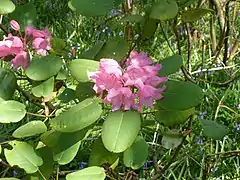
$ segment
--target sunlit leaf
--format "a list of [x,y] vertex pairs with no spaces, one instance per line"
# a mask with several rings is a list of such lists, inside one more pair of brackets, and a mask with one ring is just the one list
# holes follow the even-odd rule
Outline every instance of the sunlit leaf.
[[15,9],[15,7],[14,3],[10,0],[1,0],[0,13],[2,15],[12,13]]
[[137,112],[133,111],[121,112],[123,111],[118,111],[116,112],[111,112],[107,117],[103,125],[102,136],[102,140],[104,145],[106,149],[112,152],[119,153],[124,151],[132,145],[132,144],[135,140],[140,130],[141,123],[140,114]]

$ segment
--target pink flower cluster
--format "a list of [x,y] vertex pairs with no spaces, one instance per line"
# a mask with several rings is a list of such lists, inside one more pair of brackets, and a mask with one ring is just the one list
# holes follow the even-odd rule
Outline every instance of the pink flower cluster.
[[10,63],[11,63],[14,69],[19,69],[17,68],[22,67],[25,71],[28,66],[30,61],[30,57],[28,51],[28,43],[32,41],[33,48],[34,48],[36,53],[46,57],[47,51],[51,49],[50,40],[50,36],[51,36],[50,32],[46,29],[42,30],[38,30],[32,26],[29,26],[25,27],[25,37],[23,38],[20,31],[20,26],[16,21],[12,20],[10,23],[10,25],[13,29],[19,33],[20,37],[10,34],[1,41],[0,42],[0,58],[3,58],[7,56],[14,56]]
[[[158,72],[161,68],[160,64],[153,65],[152,58],[148,57],[146,53],[142,52],[139,53],[135,51],[132,51],[129,58],[127,59],[125,65],[127,66],[123,69],[118,63],[118,62],[112,59],[101,59],[100,64],[100,68],[98,72],[89,73],[89,78],[95,83],[94,88],[95,92],[100,95],[100,98],[102,98],[104,103],[108,104],[112,104],[112,110],[114,111],[119,110],[122,106],[123,110],[136,109],[141,112],[144,105],[148,106],[149,108],[153,108],[153,101],[162,99],[163,97],[161,93],[165,90],[165,86],[157,88],[160,84],[167,81],[169,79],[166,77],[158,77]],[[108,94],[104,97],[105,92]]]

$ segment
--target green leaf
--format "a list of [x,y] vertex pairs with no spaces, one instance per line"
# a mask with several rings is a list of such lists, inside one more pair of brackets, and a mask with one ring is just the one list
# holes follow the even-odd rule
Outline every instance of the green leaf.
[[58,154],[66,150],[72,146],[77,143],[84,138],[86,134],[88,129],[83,129],[83,130],[71,133],[60,133],[53,130],[45,132],[45,133],[41,135],[41,141],[46,145],[52,149],[55,154]]
[[76,99],[76,91],[70,88],[65,88],[67,89],[63,89],[65,90],[60,94],[58,99],[62,101],[63,103],[67,103],[75,99]]
[[34,150],[32,146],[24,142],[16,141],[12,141],[8,143],[14,148],[12,150],[4,149],[5,156],[7,160],[8,163],[12,166],[16,165],[23,169],[28,173],[35,173],[43,163],[43,162],[42,158],[37,155]]
[[51,39],[51,43],[52,49],[49,51],[51,51],[55,54],[60,55],[64,55],[66,53],[65,46],[66,48],[66,44],[65,40],[58,38],[53,38]]
[[116,38],[109,39],[104,45],[97,55],[96,58],[96,60],[100,60],[102,58],[109,58],[114,59],[120,61],[126,56],[129,50],[130,46],[130,45],[127,40],[118,37],[114,37]]
[[173,130],[169,130],[162,138],[162,146],[167,149],[174,149],[178,147],[181,143],[182,141],[182,137],[179,136],[179,131],[175,129],[171,129]]
[[203,119],[199,121],[201,122],[203,129],[203,135],[209,137],[214,140],[218,140],[222,139],[225,135],[229,133],[229,130],[227,126],[220,124],[215,121],[207,120],[203,120]]
[[101,116],[102,110],[101,105],[99,105],[95,99],[87,99],[72,107],[55,118],[50,121],[51,126],[57,131],[62,132],[73,132],[78,131],[87,127],[94,123]]
[[147,19],[144,24],[142,33],[141,37],[143,40],[147,40],[153,37],[157,29],[159,21],[154,19]]
[[100,167],[92,166],[94,167],[89,167],[82,170],[77,171],[73,173],[71,173],[66,176],[66,180],[78,180],[82,179],[87,180],[87,179],[96,180],[104,180],[106,176],[104,168]]
[[78,12],[83,15],[88,16],[99,16],[106,15],[106,13],[112,9],[116,8],[119,5],[125,1],[123,0],[80,0],[82,1],[76,0],[71,0],[71,4],[76,10]]
[[42,81],[47,79],[57,74],[60,70],[62,65],[62,61],[60,57],[55,56],[51,55],[49,55],[42,57],[36,56],[34,57],[26,71],[26,75],[31,79],[37,81]]
[[184,8],[189,6],[199,0],[178,0],[178,2],[180,5],[180,7]]
[[8,100],[10,101],[1,101],[0,104],[0,123],[7,123],[18,122],[23,119],[26,113],[25,105],[20,103],[16,101]]
[[69,163],[73,160],[77,153],[81,144],[81,141],[78,142],[64,151],[57,154],[54,154],[54,160],[58,162],[58,164],[63,165],[65,165]]
[[124,165],[127,167],[129,167],[135,170],[141,168],[144,164],[147,159],[148,155],[148,146],[145,140],[141,137],[137,137],[137,138],[130,148],[129,148],[124,152],[123,157]]
[[94,142],[91,152],[89,160],[89,166],[99,166],[105,163],[113,164],[119,158],[119,154],[113,153],[108,151],[104,146],[101,138],[100,138]]
[[47,129],[46,125],[41,121],[30,121],[32,122],[28,122],[28,123],[23,125],[16,129],[13,133],[13,137],[17,138],[21,138],[25,137],[34,136],[34,135],[43,133],[48,130]]
[[35,6],[31,2],[23,5],[18,5],[13,13],[10,15],[12,19],[16,20],[20,25],[21,29],[21,31],[24,31],[24,28],[29,25],[35,25],[36,23],[37,15]]
[[17,80],[15,74],[10,71],[0,68],[0,98],[5,99],[3,100],[7,100],[11,99],[14,93],[15,89],[17,85]]
[[201,102],[203,95],[203,93],[200,87],[197,85],[190,82],[170,81],[169,80],[166,84],[166,89],[162,94],[164,98],[162,100],[158,101],[158,106],[161,108],[168,110],[181,110],[179,111],[186,110],[192,108],[196,106]]
[[[39,167],[40,171],[44,176],[46,179],[50,179],[50,177],[54,169],[54,162],[52,153],[51,149],[47,147],[44,147],[37,150],[37,151],[42,158],[43,159],[43,163],[42,166]],[[38,177],[42,177],[41,176],[38,172]]]
[[178,71],[181,66],[183,65],[183,61],[182,56],[178,55],[174,55],[169,57],[168,57],[163,60],[162,60],[159,62],[162,66],[162,68],[159,73],[160,76],[164,76],[172,74]]
[[93,89],[94,83],[90,82],[80,82],[77,87],[76,90],[76,95],[80,102],[81,101],[82,101],[88,98],[94,97],[96,93],[95,92]]
[[120,20],[124,22],[126,22],[139,23],[145,18],[143,16],[139,15],[127,15]]
[[13,2],[10,0],[1,0],[0,13],[0,15],[3,15],[11,13],[15,10],[15,6]]
[[0,178],[0,180],[19,180],[21,179],[13,178]]
[[137,112],[133,111],[129,111],[125,112],[118,111],[116,112],[111,112],[107,117],[103,125],[102,134],[102,140],[105,147],[105,148],[111,152],[119,153],[124,151],[132,145],[132,144],[135,140],[140,130],[141,123],[140,114]]
[[32,93],[37,97],[48,97],[53,92],[54,88],[54,77],[51,78],[37,85],[32,88]]
[[90,49],[85,52],[80,56],[82,60],[83,59],[96,59],[96,57],[99,52],[102,48],[104,46],[105,42],[101,42],[95,45]]
[[171,126],[178,125],[183,123],[194,113],[195,109],[196,108],[192,108],[187,110],[181,111],[174,111],[162,109],[159,109],[156,113],[156,120],[163,123],[163,124],[167,126]]
[[182,13],[182,20],[185,22],[194,22],[199,20],[204,16],[207,14],[212,12],[212,10],[208,9],[198,8],[194,8],[196,9],[189,9],[186,11]]
[[178,13],[178,6],[175,0],[158,0],[158,2],[154,4],[153,5],[152,10],[150,16],[150,18],[154,19],[163,20],[173,19]]
[[83,59],[76,59],[69,63],[69,69],[73,77],[77,79],[77,80],[81,82],[85,82],[89,81],[88,72],[96,72],[99,68],[99,62],[93,60]]

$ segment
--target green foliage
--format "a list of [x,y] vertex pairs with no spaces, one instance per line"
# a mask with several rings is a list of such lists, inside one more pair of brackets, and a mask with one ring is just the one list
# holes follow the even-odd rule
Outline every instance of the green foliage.
[[162,146],[167,149],[174,149],[178,147],[181,143],[182,142],[182,138],[180,137],[179,136],[179,131],[175,129],[171,129],[173,130],[170,130],[163,135],[162,139],[161,143],[162,141]]
[[93,89],[94,83],[90,82],[80,82],[77,87],[76,90],[76,97],[80,100],[78,101],[82,101],[88,98],[91,98],[95,96],[95,91]]
[[11,18],[17,21],[20,25],[21,31],[24,31],[24,28],[28,25],[34,25],[36,24],[37,16],[36,9],[34,5],[30,2],[23,5],[17,6],[14,12],[11,14]]
[[68,88],[64,89],[64,90],[59,96],[59,101],[60,99],[63,103],[67,103],[71,101],[72,100],[76,99],[76,91],[70,88]]
[[14,93],[15,89],[17,85],[17,80],[15,74],[9,71],[2,68],[0,68],[0,98],[5,99],[3,100],[7,100],[11,99]]
[[104,180],[106,176],[105,173],[104,169],[100,167],[92,166],[94,167],[90,167],[79,171],[77,171],[73,173],[71,173],[66,176],[66,180],[74,180],[83,179],[100,180]]
[[106,13],[115,7],[117,7],[121,2],[122,4],[123,0],[80,0],[82,1],[75,0],[71,0],[71,5],[75,8],[77,12],[81,13],[82,15],[89,16],[99,16],[106,15]]
[[224,125],[220,124],[215,121],[207,120],[202,119],[201,121],[200,119],[200,121],[202,125],[203,131],[203,135],[212,138],[210,139],[218,140],[222,139],[225,135],[229,133],[229,129]]
[[55,75],[60,71],[62,64],[61,58],[52,55],[48,55],[43,57],[37,57],[39,56],[34,57],[26,71],[26,75],[31,79],[37,81],[41,81],[46,80],[51,77]]
[[155,19],[162,20],[166,20],[174,18],[178,13],[178,6],[175,0],[158,0],[154,5],[153,3],[152,10],[150,16],[150,18]]
[[0,101],[0,114],[1,114],[0,118],[0,122],[3,123],[11,123],[18,122],[23,119],[26,113],[25,105],[16,101],[8,100],[10,101]]
[[141,121],[140,119],[140,115],[138,112],[132,111],[123,112],[121,111],[116,111],[118,112],[113,112],[108,115],[103,125],[102,132],[102,140],[104,145],[106,149],[110,151],[110,152],[119,153],[124,151],[131,146],[138,134],[140,130]]
[[97,138],[99,139],[95,141],[93,145],[89,160],[89,166],[99,166],[105,163],[113,164],[118,159],[120,154],[110,152],[105,148],[101,138]]
[[189,110],[180,111],[176,111],[161,109],[160,107],[156,113],[156,120],[162,123],[167,126],[172,126],[181,124],[185,122],[190,116],[194,114],[194,108],[188,109]]
[[[93,60],[83,59],[76,59],[69,63],[69,69],[73,77],[77,79],[80,82],[85,82],[89,81],[88,73],[91,72],[96,72],[98,70],[99,66],[99,62]],[[81,72],[80,70],[81,68]]]
[[199,20],[208,13],[212,12],[211,10],[207,9],[199,8],[195,8],[197,9],[190,9],[182,13],[182,20],[185,22],[194,22]]
[[8,143],[14,148],[12,150],[4,149],[4,153],[9,164],[12,166],[16,165],[23,169],[28,173],[35,173],[43,163],[43,162],[42,158],[37,155],[32,146],[28,144],[25,142],[16,141],[12,141]]
[[200,87],[190,82],[170,81],[169,80],[166,84],[166,89],[163,94],[164,98],[164,99],[158,102],[159,107],[169,110],[186,110],[196,106],[201,102],[203,95],[203,93]]
[[154,36],[155,33],[157,29],[158,25],[158,22],[160,21],[153,19],[147,19],[144,24],[144,26],[142,32],[141,37],[143,40],[148,39],[149,39]]
[[123,59],[126,55],[128,52],[129,47],[129,43],[126,40],[118,38],[114,38],[110,39],[106,42],[98,53],[96,57],[97,60],[100,60],[102,58],[107,58],[114,59],[119,61]]
[[51,126],[57,131],[62,132],[73,132],[81,130],[87,127],[97,121],[100,116],[102,112],[102,108],[101,107],[96,100],[97,99],[87,99],[72,107],[55,118],[50,121]]
[[136,15],[138,14],[134,15],[128,15],[122,18],[121,21],[126,22],[139,23],[143,21],[144,17],[140,15]]
[[15,9],[15,7],[14,3],[10,0],[1,0],[0,13],[2,15],[12,13]]
[[48,130],[47,129],[47,128],[45,124],[41,121],[32,121],[30,122],[25,124],[16,129],[13,133],[13,137],[20,138],[32,136],[43,133]]
[[126,167],[130,167],[135,170],[136,169],[138,169],[142,167],[147,159],[148,155],[148,146],[145,140],[141,137],[137,137],[135,141],[130,148],[129,148],[124,152],[123,159],[124,163]]
[[179,69],[183,64],[183,60],[181,56],[177,55],[173,55],[173,56],[168,57],[164,59],[159,62],[162,66],[162,68],[159,72],[160,77],[161,76],[164,76],[172,74],[178,71]]
[[50,95],[51,95],[52,91],[53,93],[54,85],[54,77],[51,78],[43,82],[39,83],[35,86],[32,89],[32,93],[37,97],[46,97]]
[[62,152],[59,153],[54,155],[53,159],[59,163],[57,164],[64,165],[70,163],[74,158],[76,155],[78,151],[81,144],[81,141],[78,142]]

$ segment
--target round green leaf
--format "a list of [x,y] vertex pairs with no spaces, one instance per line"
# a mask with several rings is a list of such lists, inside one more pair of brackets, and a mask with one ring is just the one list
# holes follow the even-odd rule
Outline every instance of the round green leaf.
[[10,145],[14,148],[12,150],[4,149],[5,156],[6,158],[8,163],[12,166],[16,165],[23,169],[28,173],[34,173],[39,170],[38,166],[40,166],[44,163],[43,162],[42,158],[37,155],[34,150],[32,146],[24,142],[16,141],[12,141],[8,144]]
[[18,5],[13,13],[10,15],[12,19],[16,20],[20,25],[21,31],[24,31],[24,28],[29,25],[35,25],[36,23],[37,15],[35,6],[34,6],[32,2],[21,5]]
[[51,95],[52,91],[53,93],[54,87],[54,77],[51,78],[37,85],[32,88],[32,93],[37,97],[46,97],[50,95]]
[[76,90],[76,95],[80,102],[81,101],[82,101],[88,98],[94,97],[96,94],[94,90],[93,91],[93,87],[94,83],[90,82],[80,82],[77,87]]
[[100,60],[102,58],[109,58],[114,59],[120,61],[126,56],[129,50],[130,45],[127,40],[116,37],[115,38],[109,39],[104,45],[97,55],[96,58],[96,60]]
[[201,122],[203,129],[203,135],[211,138],[214,140],[218,140],[222,139],[225,135],[229,133],[229,130],[227,126],[220,124],[215,121],[207,120],[202,119],[202,120],[199,121]]
[[64,151],[57,154],[54,154],[54,161],[56,161],[59,163],[57,164],[64,165],[65,165],[71,162],[77,154],[78,151],[81,144],[81,141],[79,141],[79,142],[70,147]]
[[108,151],[104,146],[101,138],[100,138],[94,142],[91,152],[89,160],[89,166],[99,166],[105,163],[113,164],[119,158],[119,154],[113,153]]
[[104,180],[106,176],[104,168],[95,166],[91,167],[89,167],[82,170],[77,171],[73,173],[71,173],[66,176],[66,180],[78,180],[82,179],[87,180],[87,179],[96,180]]
[[7,123],[18,122],[23,119],[26,113],[25,105],[20,103],[16,101],[8,100],[10,101],[1,101],[0,104],[0,123]]
[[129,148],[124,152],[123,156],[123,160],[126,167],[130,167],[135,170],[141,168],[144,164],[147,159],[148,155],[148,146],[145,140],[141,137],[137,137],[137,138],[130,148]]
[[141,123],[140,114],[137,112],[133,111],[121,112],[123,111],[118,111],[116,112],[111,112],[107,117],[103,125],[102,134],[102,140],[105,147],[105,148],[111,152],[119,153],[124,151],[132,145],[132,144],[135,140],[140,130]]
[[160,76],[164,76],[172,74],[178,71],[181,66],[183,65],[183,61],[182,56],[178,55],[174,55],[172,56],[171,56],[159,62],[162,66],[162,67],[159,73]]
[[203,95],[203,93],[200,87],[197,85],[190,82],[170,81],[169,80],[166,84],[166,90],[162,94],[164,98],[162,100],[158,101],[158,106],[161,108],[168,110],[186,110],[196,106],[197,105],[201,102]]
[[62,61],[60,57],[55,56],[51,55],[49,55],[42,57],[37,57],[39,56],[34,57],[26,71],[26,75],[31,79],[36,81],[40,81],[45,80],[57,74],[60,70],[62,65]]
[[87,127],[97,121],[100,116],[101,116],[102,110],[101,105],[99,105],[97,101],[94,99],[87,99],[72,107],[55,118],[50,121],[50,123],[55,130],[61,132],[73,132],[78,131]]
[[0,180],[19,180],[21,179],[13,178],[0,178]]
[[196,108],[192,108],[187,110],[181,111],[174,111],[162,109],[159,109],[156,113],[156,120],[163,123],[165,125],[169,126],[178,125],[183,123],[194,113],[195,109]]
[[73,77],[77,79],[77,80],[81,82],[85,82],[89,81],[88,72],[96,72],[99,68],[99,62],[93,60],[81,59],[76,59],[69,63],[69,69]]
[[186,11],[182,13],[182,20],[185,22],[194,22],[199,20],[205,15],[208,13],[212,12],[212,10],[200,8],[196,8],[194,9],[189,9]]
[[150,18],[154,19],[163,20],[173,19],[178,13],[178,6],[175,0],[158,0],[158,2],[153,5],[152,10],[150,16]]
[[14,93],[15,89],[17,85],[17,80],[15,74],[7,70],[0,68],[0,98],[5,99],[3,100],[7,100],[11,99]]
[[16,129],[13,133],[13,137],[17,138],[21,138],[25,137],[34,136],[34,135],[43,133],[48,130],[47,129],[46,125],[41,121],[30,121],[32,122],[28,122],[28,123],[23,125]]
[[169,130],[162,138],[162,146],[167,149],[174,149],[176,148],[181,144],[182,140],[182,139],[179,135],[179,131],[175,129],[171,129],[173,130]]
[[10,0],[1,0],[0,13],[0,15],[8,14],[13,12],[15,10],[15,6],[13,2]]
[[107,12],[121,4],[125,0],[79,0],[71,0],[71,5],[75,8],[77,12],[81,13],[82,15],[89,16],[99,16],[106,15]]

